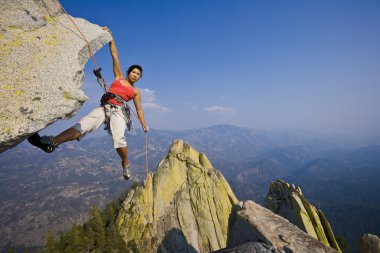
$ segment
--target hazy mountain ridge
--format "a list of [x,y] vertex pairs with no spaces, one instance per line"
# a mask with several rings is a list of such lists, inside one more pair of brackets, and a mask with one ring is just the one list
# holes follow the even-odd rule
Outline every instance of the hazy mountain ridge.
[[293,171],[289,176],[285,177],[287,181],[298,185],[304,189],[304,193],[308,198],[310,202],[320,205],[328,217],[336,233],[340,237],[344,237],[352,247],[351,252],[358,252],[358,238],[365,233],[380,234],[380,198],[378,194],[380,190],[379,180],[380,176],[380,146],[371,146],[369,147],[351,149],[337,150],[323,158],[319,158],[308,162],[301,168]]
[[[148,133],[150,170],[155,170],[158,163],[167,152],[173,139],[181,138],[201,152],[206,153],[212,164],[225,175],[233,190],[239,199],[251,199],[262,202],[267,191],[269,182],[281,177],[287,181],[301,186],[306,197],[313,203],[319,202],[338,235],[343,235],[355,225],[351,224],[345,229],[340,229],[339,221],[346,221],[346,216],[339,216],[336,211],[340,205],[357,204],[353,215],[358,215],[364,207],[372,216],[378,209],[376,201],[380,203],[376,181],[379,173],[378,158],[380,154],[380,146],[375,146],[353,149],[343,149],[338,145],[322,139],[309,139],[287,134],[283,135],[225,125],[186,131],[166,131],[152,130]],[[59,229],[68,228],[72,222],[82,222],[86,217],[87,209],[94,204],[103,206],[128,188],[129,184],[121,179],[120,161],[112,147],[112,141],[109,136],[105,136],[62,145],[55,153],[47,154],[28,145],[23,144],[2,154],[0,158],[1,192],[0,199],[2,216],[0,220],[2,226],[1,237],[2,246],[11,241],[16,244],[32,242],[42,243],[43,238],[36,238],[39,232],[41,236],[50,226]],[[143,133],[138,130],[134,136],[127,135],[133,178],[140,181],[145,178],[145,142]],[[363,220],[368,233],[379,234],[374,228],[378,221],[368,222]],[[319,180],[317,171],[325,171]],[[344,183],[343,177],[348,177],[348,183]],[[357,178],[363,178],[352,187]],[[353,173],[345,173],[348,167]],[[327,173],[334,168],[335,174]],[[314,173],[310,166],[314,166]]]

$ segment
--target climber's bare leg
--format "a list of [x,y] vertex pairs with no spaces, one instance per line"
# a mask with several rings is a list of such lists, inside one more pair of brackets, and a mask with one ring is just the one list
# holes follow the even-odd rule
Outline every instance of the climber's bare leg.
[[78,140],[81,135],[81,133],[77,130],[73,128],[69,128],[61,133],[55,137],[53,139],[55,144],[58,145],[69,141]]
[[119,147],[121,148],[116,148],[117,152],[121,158],[122,159],[123,175],[124,179],[127,180],[131,177],[129,166],[128,157],[128,151],[127,147]]
[[129,165],[128,156],[128,148],[126,147],[119,147],[121,148],[116,148],[116,150],[121,159],[122,159],[123,167],[127,167]]

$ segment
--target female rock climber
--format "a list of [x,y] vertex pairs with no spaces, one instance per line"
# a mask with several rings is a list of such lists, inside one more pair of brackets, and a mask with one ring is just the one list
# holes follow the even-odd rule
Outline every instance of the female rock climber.
[[[128,78],[125,78],[120,66],[117,49],[113,38],[109,44],[111,55],[113,59],[113,70],[115,78],[108,91],[102,98],[102,105],[93,110],[87,115],[80,119],[78,123],[56,136],[44,136],[40,137],[38,133],[36,133],[27,139],[31,144],[40,148],[48,153],[53,152],[57,146],[68,141],[80,140],[87,134],[98,128],[103,123],[108,123],[113,141],[114,147],[122,160],[123,176],[127,181],[130,177],[127,142],[124,134],[125,134],[127,119],[122,106],[127,101],[133,100],[137,113],[138,118],[140,121],[143,129],[146,133],[150,128],[145,124],[144,115],[141,105],[141,93],[139,89],[135,88],[135,83],[139,80],[142,75],[142,68],[139,64],[130,66],[126,73]],[[111,31],[106,27],[102,28],[107,31],[112,35]]]

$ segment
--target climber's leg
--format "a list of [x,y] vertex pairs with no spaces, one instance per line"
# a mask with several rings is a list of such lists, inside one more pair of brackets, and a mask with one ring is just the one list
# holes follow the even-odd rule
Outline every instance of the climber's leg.
[[37,133],[34,134],[27,139],[33,145],[40,148],[46,152],[49,153],[53,152],[58,145],[69,141],[78,140],[82,139],[86,134],[96,129],[103,123],[105,119],[105,115],[103,107],[98,107],[93,110],[87,115],[82,118],[77,124],[70,128],[64,131],[55,137],[51,136],[41,136]]
[[123,175],[126,180],[130,178],[129,164],[128,157],[128,153],[127,142],[125,136],[126,124],[124,115],[121,110],[123,110],[119,107],[114,107],[111,109],[110,118],[110,130],[111,130],[114,147],[116,150],[122,161]]

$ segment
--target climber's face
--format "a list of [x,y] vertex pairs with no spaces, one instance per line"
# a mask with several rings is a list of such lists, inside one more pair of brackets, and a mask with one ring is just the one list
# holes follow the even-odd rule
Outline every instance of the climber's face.
[[141,76],[141,72],[138,68],[134,68],[129,74],[128,77],[129,81],[131,81],[133,83],[137,82],[140,78]]

